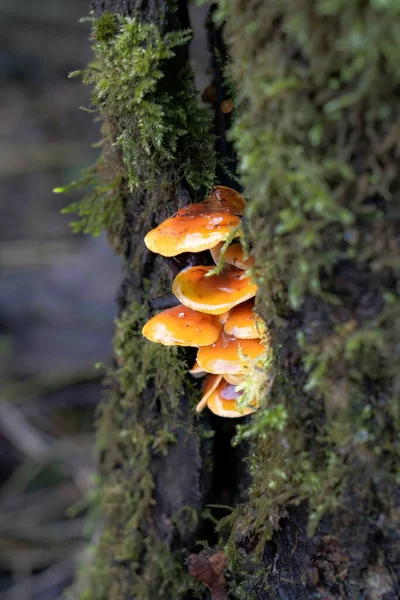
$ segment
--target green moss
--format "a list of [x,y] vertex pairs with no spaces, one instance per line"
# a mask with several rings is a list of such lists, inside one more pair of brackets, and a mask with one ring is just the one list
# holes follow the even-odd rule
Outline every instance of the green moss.
[[71,204],[62,210],[63,214],[76,213],[79,219],[70,223],[74,233],[81,232],[95,236],[100,235],[103,231],[115,226],[118,220],[121,224],[123,213],[123,195],[121,191],[122,178],[120,174],[111,174],[101,157],[94,166],[83,171],[79,179],[65,186],[54,189],[55,193],[68,193],[76,190],[89,189],[85,194],[84,198]]
[[79,181],[55,191],[67,193],[70,189],[91,187],[93,191],[80,201],[71,205],[63,212],[76,212],[81,220],[73,224],[75,231],[81,230],[96,235],[113,222],[120,221],[123,207],[120,180],[122,174],[126,179],[125,188],[132,190],[142,185],[149,190],[157,187],[163,174],[170,168],[174,171],[174,187],[182,182],[196,190],[210,187],[214,181],[215,157],[212,148],[211,123],[209,113],[200,107],[197,92],[193,84],[193,73],[187,63],[179,72],[169,72],[170,63],[179,47],[187,44],[192,35],[190,30],[163,33],[153,23],[142,23],[136,18],[124,18],[105,13],[99,20],[92,19],[93,27],[92,37],[94,57],[86,70],[74,73],[70,76],[82,76],[83,82],[93,87],[93,106],[102,119],[112,124],[112,137],[119,150],[111,164],[104,154],[95,167],[85,172]]
[[[261,548],[272,533],[285,506],[306,501],[310,504],[309,534],[313,534],[322,515],[333,512],[343,501],[342,491],[352,485],[353,473],[363,471],[366,494],[373,479],[394,486],[399,462],[399,443],[391,419],[398,414],[399,360],[395,339],[399,332],[398,270],[393,259],[395,232],[400,223],[393,204],[399,185],[394,152],[400,141],[397,124],[400,51],[398,46],[400,6],[397,2],[322,0],[244,3],[237,0],[219,3],[216,20],[227,20],[226,37],[231,55],[228,74],[236,84],[235,106],[241,106],[230,134],[238,152],[241,177],[249,197],[245,235],[255,257],[259,290],[258,309],[271,326],[277,374],[268,407],[260,411],[238,435],[254,441],[253,476],[248,503],[238,508],[228,519],[234,530],[229,548],[235,548],[235,529],[247,525]],[[346,283],[336,274],[349,265]]]
[[[105,13],[99,20],[93,20],[93,40],[94,59],[82,74],[84,82],[93,86],[93,102],[103,123],[102,155],[95,167],[84,173],[82,180],[61,191],[88,185],[93,187],[91,193],[65,211],[77,213],[80,218],[74,225],[75,230],[96,234],[105,229],[112,245],[127,258],[128,284],[124,290],[125,309],[117,321],[114,342],[115,368],[109,371],[106,382],[109,388],[99,409],[97,432],[101,480],[98,492],[98,508],[103,520],[102,531],[95,537],[91,559],[78,577],[79,598],[124,600],[127,596],[141,599],[178,598],[195,585],[188,576],[182,551],[174,551],[171,540],[162,540],[153,522],[155,465],[160,457],[168,452],[182,428],[190,435],[193,431],[193,415],[181,414],[182,393],[195,400],[197,393],[183,375],[187,367],[183,350],[149,343],[141,334],[141,328],[149,316],[148,298],[161,296],[170,290],[170,280],[163,261],[146,250],[142,239],[155,222],[176,208],[176,191],[185,186],[192,190],[209,187],[213,183],[215,158],[208,114],[200,108],[190,69],[185,61],[178,72],[175,51],[190,40],[190,31],[161,33],[154,24],[140,22],[137,18],[125,19]],[[182,534],[195,530],[198,516],[194,507],[186,506],[170,517]]]
[[[114,345],[117,369],[109,371],[107,384],[116,391],[102,403],[97,422],[97,437],[99,451],[102,457],[101,472],[103,476],[98,495],[100,512],[103,520],[103,529],[96,547],[90,575],[80,598],[98,600],[104,598],[123,599],[128,594],[136,598],[179,598],[183,588],[191,587],[191,583],[184,567],[184,557],[172,551],[156,534],[152,519],[154,481],[152,462],[157,455],[167,452],[169,445],[175,441],[173,432],[181,426],[190,431],[191,423],[180,412],[180,399],[186,389],[184,379],[187,366],[181,355],[181,350],[150,343],[141,336],[141,329],[148,316],[148,306],[144,303],[131,305],[117,321]],[[196,523],[197,515],[193,508],[186,507],[174,516],[182,529],[184,521],[190,528]]]
[[93,22],[93,36],[96,41],[101,42],[107,42],[116,35],[118,30],[117,19],[116,15],[106,12],[99,18]]

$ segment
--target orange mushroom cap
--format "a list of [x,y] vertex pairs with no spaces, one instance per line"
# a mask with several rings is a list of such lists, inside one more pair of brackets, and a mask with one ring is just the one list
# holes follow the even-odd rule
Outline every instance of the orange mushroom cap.
[[241,340],[222,332],[216,342],[211,345],[200,348],[197,354],[197,362],[205,371],[216,374],[240,375],[245,374],[254,366],[254,362],[265,352],[265,346],[257,339],[247,339]]
[[[228,247],[223,256],[223,262],[234,266],[240,269],[245,270],[252,268],[254,265],[254,258],[250,256],[246,259],[244,259],[244,254],[242,246],[240,243],[233,243]],[[212,248],[210,250],[212,256],[215,264],[218,264],[223,243],[223,241]]]
[[209,397],[218,386],[222,379],[222,375],[209,374],[204,381],[203,386],[203,392],[202,397],[199,403],[197,404],[196,409],[197,412],[201,412],[205,407],[207,403]]
[[243,215],[246,205],[246,201],[243,195],[230,187],[217,185],[213,189],[211,193],[205,201],[207,203],[214,208],[218,208],[218,207],[238,215]]
[[236,386],[230,384],[223,380],[219,384],[209,396],[207,402],[208,408],[215,414],[222,417],[237,418],[245,416],[253,413],[256,411],[256,407],[246,406],[242,407],[238,406],[236,402],[240,397],[241,394],[236,391]]
[[242,375],[236,375],[224,373],[223,376],[223,377],[228,383],[236,386],[240,384],[244,381],[244,376]]
[[207,274],[214,268],[209,266],[197,266],[193,267],[189,267],[180,272],[175,278],[172,285],[172,291],[182,304],[198,311],[214,315],[220,315],[229,310],[236,305],[254,296],[257,290],[257,286],[251,281],[250,277],[245,277],[243,272],[233,267],[226,268],[220,273],[207,277]]
[[222,329],[222,325],[217,317],[199,312],[182,305],[168,309],[151,318],[144,326],[142,330],[142,334],[151,341],[161,343],[168,346],[174,345],[199,347],[200,346],[208,346],[216,341]]
[[240,339],[253,339],[260,338],[265,331],[265,323],[261,317],[254,312],[254,300],[250,300],[236,306],[230,311],[229,316],[224,326],[224,331],[228,334]]
[[228,319],[229,317],[229,311],[226,312],[219,315],[218,316],[220,320],[220,322],[224,325]]
[[221,186],[216,186],[211,194],[204,202],[190,205],[180,209],[174,214],[146,235],[144,241],[149,250],[167,257],[175,256],[184,252],[198,252],[208,249],[225,240],[240,223],[240,217],[243,213],[246,199],[235,191]]
[[200,378],[207,374],[206,373],[199,365],[198,366],[197,360],[189,371],[187,372],[195,378]]

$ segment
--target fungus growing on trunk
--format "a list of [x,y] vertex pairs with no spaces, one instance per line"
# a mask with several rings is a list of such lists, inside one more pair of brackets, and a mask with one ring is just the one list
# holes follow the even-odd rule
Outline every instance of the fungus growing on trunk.
[[[200,377],[208,373],[203,385],[203,396],[195,409],[200,413],[207,405],[217,415],[232,418],[250,414],[256,410],[257,406],[239,406],[237,402],[242,395],[242,386],[237,390],[239,384],[246,385],[266,348],[259,338],[265,324],[253,311],[257,288],[246,271],[254,265],[252,257],[245,259],[241,243],[233,243],[226,250],[221,272],[215,272],[215,267],[199,265],[186,267],[176,275],[172,285],[172,291],[181,305],[166,310],[153,317],[144,326],[141,333],[150,340],[167,345],[174,345],[198,347],[197,361],[189,372],[193,377]],[[217,185],[205,201],[182,208],[146,235],[145,242],[149,249],[168,258],[187,252],[200,252],[210,248],[214,261],[218,263],[223,245],[239,234],[240,218],[245,208],[245,198],[233,189]],[[245,399],[258,397],[251,392]]]
[[217,244],[224,241],[231,235],[232,231],[240,225],[240,217],[243,213],[245,206],[245,198],[238,193],[222,186],[216,186],[211,194],[204,202],[189,205],[178,210],[175,214],[168,218],[145,236],[145,244],[152,251],[168,258],[186,252],[200,252],[211,248]]
[[261,317],[254,312],[254,300],[250,300],[236,306],[230,311],[229,316],[224,325],[224,331],[228,334],[240,339],[253,339],[260,338],[265,332],[265,323]]
[[172,283],[172,290],[181,303],[195,310],[215,315],[221,315],[238,304],[255,296],[257,289],[256,284],[251,281],[250,277],[246,277],[242,271],[233,267],[227,267],[221,273],[207,276],[213,267],[207,266],[198,266],[185,269],[178,274]]
[[208,374],[203,384],[202,397],[199,403],[197,404],[196,409],[197,412],[201,412],[205,407],[210,396],[219,385],[222,380],[222,375]]
[[200,378],[207,374],[206,373],[198,364],[197,361],[196,361],[191,369],[188,370],[188,373],[193,376],[192,377],[196,378]]
[[201,346],[208,346],[216,341],[222,329],[222,325],[218,317],[193,310],[183,305],[180,305],[175,307],[168,309],[151,318],[144,326],[142,330],[142,334],[151,341],[160,343],[169,346],[174,345],[198,347]]
[[211,208],[218,208],[232,212],[237,215],[242,216],[246,207],[246,201],[243,195],[231,188],[224,186],[216,185],[213,189],[211,193],[205,201]]
[[239,375],[246,374],[257,363],[257,359],[265,352],[265,346],[257,339],[247,339],[241,340],[222,332],[216,342],[211,345],[200,348],[197,354],[197,361],[200,367],[210,373],[218,374]]
[[208,397],[207,402],[207,406],[216,416],[231,418],[239,418],[254,413],[256,410],[257,406],[240,406],[237,401],[240,401],[241,393],[237,391],[236,386],[230,384],[223,379]]
[[[235,242],[228,247],[225,252],[223,256],[223,262],[231,265],[243,270],[251,269],[254,265],[254,258],[251,256],[245,259],[244,256],[244,252],[242,246],[239,242]],[[212,256],[215,264],[218,264],[220,259],[221,250],[223,246],[223,241],[209,250]]]
[[237,385],[241,384],[244,380],[244,375],[236,375],[225,373],[224,372],[223,378],[229,383],[233,385]]

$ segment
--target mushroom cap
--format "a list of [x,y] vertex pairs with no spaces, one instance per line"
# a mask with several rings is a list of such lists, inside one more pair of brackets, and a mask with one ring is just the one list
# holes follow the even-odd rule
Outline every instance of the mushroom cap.
[[243,195],[231,188],[226,186],[217,185],[213,187],[212,192],[204,202],[215,208],[220,208],[241,216],[243,214],[246,207],[246,201]]
[[205,371],[216,374],[240,375],[248,373],[250,369],[254,366],[254,362],[265,352],[265,346],[257,339],[247,339],[241,340],[222,332],[216,342],[208,346],[199,348],[197,355],[197,362]]
[[[223,258],[223,262],[234,266],[242,270],[246,270],[252,268],[254,265],[254,259],[251,255],[246,259],[244,259],[244,254],[243,249],[241,243],[235,242],[228,247],[224,254]],[[223,241],[212,248],[210,250],[212,256],[215,264],[218,264],[223,243]]]
[[242,375],[236,375],[224,373],[223,377],[228,383],[236,386],[240,384],[244,381],[244,376]]
[[256,295],[257,285],[251,281],[250,277],[245,277],[243,272],[233,267],[227,267],[220,273],[208,277],[207,274],[214,268],[210,266],[195,266],[182,270],[175,278],[172,285],[172,291],[181,303],[195,310],[214,315],[221,315],[236,305]]
[[208,374],[203,384],[202,397],[200,401],[196,407],[196,412],[200,412],[204,409],[207,404],[208,399],[220,383],[222,379],[222,375]]
[[234,190],[220,186],[216,186],[209,197],[202,203],[192,204],[182,208],[155,228],[146,235],[144,241],[149,250],[167,257],[171,257],[184,252],[199,252],[208,249],[225,240],[240,223],[240,217],[243,213],[245,206],[245,198]]
[[223,380],[222,380],[213,392],[209,396],[207,402],[207,406],[212,412],[218,416],[232,418],[239,418],[254,413],[257,408],[248,406],[241,407],[236,404],[236,400],[240,399],[240,394],[236,390],[236,386],[230,384]]
[[182,305],[177,306],[163,311],[152,318],[145,324],[142,330],[142,334],[149,340],[169,346],[173,345],[198,347],[201,346],[208,346],[216,341],[222,329],[222,325],[218,317],[198,312]]
[[207,374],[206,373],[199,365],[198,366],[197,360],[189,371],[187,372],[195,378],[200,378]]
[[224,331],[228,334],[240,339],[253,339],[260,338],[265,331],[265,323],[261,317],[254,312],[254,300],[250,300],[236,306],[230,311],[229,316],[224,326]]
[[228,319],[229,317],[229,311],[226,312],[219,315],[218,316],[220,320],[220,322],[224,325]]

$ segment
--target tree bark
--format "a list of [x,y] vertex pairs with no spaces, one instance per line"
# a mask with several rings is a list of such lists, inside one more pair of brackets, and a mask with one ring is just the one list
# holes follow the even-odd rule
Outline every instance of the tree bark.
[[[187,393],[170,399],[172,404],[179,405],[179,423],[168,426],[168,419],[155,396],[155,388],[151,381],[143,391],[141,403],[132,408],[133,400],[120,390],[118,379],[111,375],[112,393],[107,395],[100,410],[99,429],[104,429],[105,442],[101,447],[99,471],[107,483],[102,491],[103,523],[97,548],[97,555],[92,565],[93,572],[84,570],[80,577],[80,594],[84,597],[113,599],[175,597],[174,588],[179,586],[180,572],[184,570],[186,548],[192,547],[198,527],[196,515],[204,506],[210,474],[204,460],[210,457],[209,442],[200,440],[194,429],[193,413]],[[159,282],[171,282],[171,275],[176,267],[172,261],[165,261],[146,250],[143,240],[146,233],[169,214],[189,201],[189,187],[172,168],[159,172],[156,192],[140,187],[129,193],[124,183],[123,222],[108,232],[113,246],[124,258],[124,276],[117,299],[121,316],[131,305],[142,306],[147,301],[155,307],[170,306],[170,298]],[[127,17],[136,16],[140,21],[155,24],[162,33],[183,30],[189,26],[186,2],[179,1],[171,12],[165,0],[93,0],[92,8],[97,19],[106,12]],[[175,56],[166,63],[166,77],[176,80],[189,59],[186,45],[177,48]],[[167,452],[152,449],[156,430],[161,432],[163,420],[167,424],[164,433],[172,439]],[[125,442],[120,436],[122,427],[142,435],[144,439]],[[135,480],[143,497],[127,499],[128,493],[135,494],[135,484],[131,484],[131,491],[124,491],[124,482]],[[105,119],[105,130],[115,139],[118,121]],[[111,147],[106,151],[111,162],[122,162],[119,151]],[[139,542],[133,551],[127,550],[130,535]],[[129,453],[134,451],[144,466],[140,469]],[[128,531],[128,522],[136,519],[131,535]],[[192,598],[192,592],[182,592],[182,598]],[[121,366],[116,355],[116,370]],[[148,477],[148,489],[142,483]],[[154,204],[154,212],[147,207]]]
[[[345,5],[331,1],[329,10],[319,2],[233,1],[221,9],[226,20],[226,36],[231,58],[231,73],[244,104],[232,131],[242,168],[242,180],[251,201],[246,233],[261,272],[258,309],[269,325],[276,355],[277,375],[269,401],[272,410],[285,407],[287,421],[282,422],[283,435],[264,421],[263,429],[254,432],[260,457],[253,465],[254,480],[249,491],[248,504],[237,521],[236,543],[243,556],[251,557],[256,550],[254,530],[273,536],[258,547],[264,572],[253,580],[256,598],[285,600],[354,598],[394,600],[399,594],[399,501],[398,468],[398,370],[399,302],[398,236],[394,232],[399,226],[398,128],[399,102],[398,90],[387,70],[397,55],[386,52],[388,40],[397,37],[390,26],[372,39],[368,23],[374,22],[378,29],[400,18],[393,5],[382,12],[373,1]],[[374,48],[374,57],[365,55],[362,69],[346,70],[362,58],[350,40],[357,29],[363,47]],[[243,536],[243,521],[252,523]],[[384,118],[378,116],[384,105],[388,109]]]
[[[186,557],[195,551],[195,540],[206,540],[212,549],[189,559],[190,574],[210,589],[212,597],[299,600],[352,598],[395,600],[400,592],[397,574],[399,556],[398,537],[399,531],[398,514],[394,495],[399,489],[390,488],[391,498],[387,499],[387,490],[374,475],[365,486],[365,473],[375,471],[374,460],[356,453],[347,472],[347,478],[335,509],[324,515],[313,535],[306,533],[310,515],[309,497],[291,502],[284,499],[268,515],[272,538],[262,542],[257,567],[253,564],[257,542],[255,532],[240,515],[235,517],[234,532],[229,544],[236,554],[226,578],[212,568],[214,557],[221,559],[213,526],[203,517],[197,517],[210,504],[235,505],[243,501],[244,511],[254,524],[263,512],[257,513],[263,494],[258,480],[258,505],[247,492],[250,482],[246,458],[249,448],[244,443],[233,449],[231,445],[235,424],[209,416],[204,419],[206,435],[199,438],[189,393],[175,400],[181,405],[180,424],[167,431],[176,438],[165,453],[153,452],[147,440],[148,471],[153,480],[149,485],[150,514],[135,534],[147,541],[135,557],[119,550],[126,528],[137,511],[131,498],[122,501],[116,490],[113,504],[110,489],[135,476],[135,466],[117,431],[132,420],[132,405],[117,391],[112,400],[103,400],[102,415],[109,414],[114,434],[103,446],[100,470],[109,482],[105,535],[103,539],[101,568],[109,571],[109,576],[99,585],[94,571],[91,587],[93,598],[152,600],[158,598],[190,600],[194,592],[188,588]],[[326,337],[333,336],[334,326],[356,321],[363,324],[379,317],[382,311],[382,297],[375,291],[383,285],[394,290],[396,284],[388,282],[393,273],[375,274],[358,261],[347,260],[337,264],[330,275],[325,274],[324,287],[343,301],[340,307],[306,292],[300,309],[289,308],[287,302],[276,302],[276,320],[271,325],[274,344],[279,349],[280,376],[288,382],[300,415],[311,414],[324,421],[326,411],[338,409],[337,405],[327,407],[318,391],[303,392],[307,377],[304,367],[298,334],[305,331],[309,342],[318,347]],[[172,168],[160,176],[160,187],[171,190],[155,201],[152,193],[143,188],[124,196],[124,216],[119,243],[125,259],[125,274],[118,301],[122,313],[133,303],[145,303],[147,280],[155,291],[158,280],[170,281],[171,276],[167,262],[157,259],[143,248],[143,238],[154,222],[159,222],[193,194],[185,182],[176,183],[179,179]],[[185,28],[189,25],[186,2],[180,1],[176,12],[170,13],[164,0],[94,0],[92,4],[96,17],[107,11],[154,23],[163,31]],[[133,418],[142,420],[144,434],[153,435],[152,422],[163,418],[162,410],[154,398],[154,387],[151,382],[142,394],[151,410],[143,405]],[[167,63],[167,77],[174,79],[187,61],[187,50],[185,46]],[[262,237],[271,214],[259,209],[257,227],[250,228],[249,239],[257,249],[255,231]],[[235,22],[231,22],[228,38],[234,63],[239,72],[241,55],[235,35]],[[319,433],[312,423],[307,422],[305,449],[313,451],[313,440]],[[364,403],[380,395],[374,388],[379,374],[364,395]],[[169,580],[182,572],[186,573],[179,593]],[[341,403],[339,375],[334,381],[338,392],[331,395],[331,403]],[[258,304],[270,306],[270,296],[261,288]],[[353,157],[364,151],[365,137],[353,148]],[[142,218],[150,202],[155,206],[155,216]],[[158,590],[147,580],[156,571],[158,575]],[[226,516],[226,509],[214,509],[214,517]],[[163,547],[162,565],[159,555],[151,556],[151,545],[157,553]],[[271,322],[270,313],[264,308],[261,313],[267,322]],[[215,434],[211,442],[206,434],[213,430]],[[208,597],[204,586],[202,598]],[[185,357],[193,360],[191,351]],[[278,19],[271,27],[279,27]],[[271,493],[265,488],[265,498]],[[147,566],[153,560],[152,570]]]

